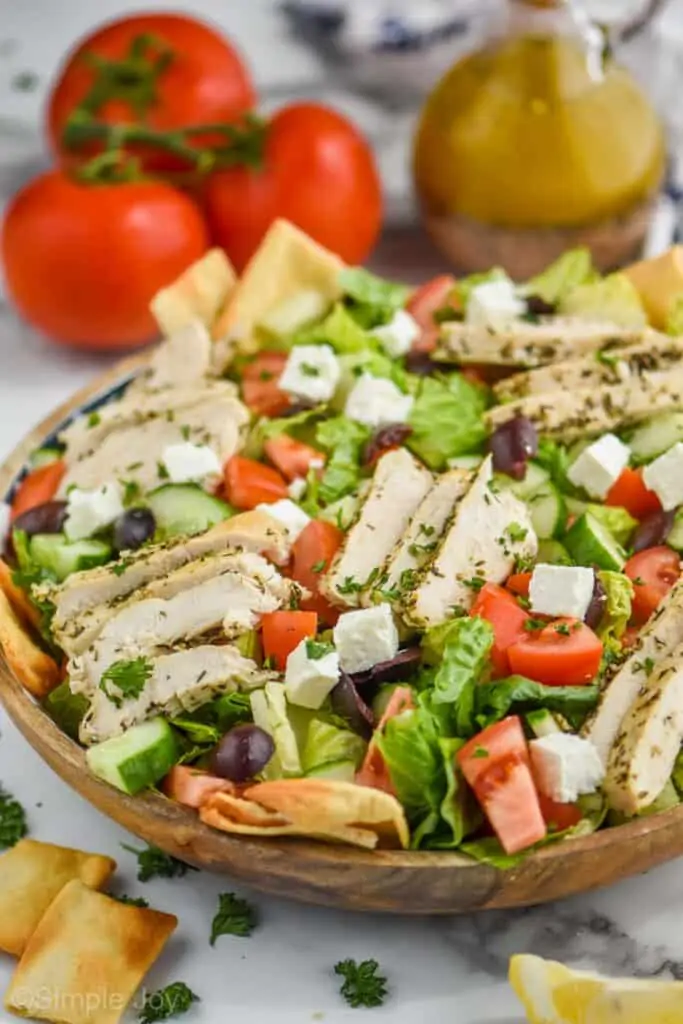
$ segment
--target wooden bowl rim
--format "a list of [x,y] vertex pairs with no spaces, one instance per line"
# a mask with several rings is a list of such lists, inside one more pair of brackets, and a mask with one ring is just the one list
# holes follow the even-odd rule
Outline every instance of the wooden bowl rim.
[[[107,806],[115,802],[121,809],[121,818],[129,813],[133,819],[157,820],[176,829],[180,844],[190,845],[192,835],[210,836],[212,845],[220,851],[219,863],[229,868],[237,852],[240,860],[247,854],[266,870],[269,864],[283,874],[282,859],[301,858],[308,870],[334,865],[360,867],[366,870],[409,869],[413,872],[447,871],[477,873],[494,888],[506,881],[511,884],[524,866],[565,860],[569,871],[572,859],[588,852],[606,851],[615,844],[631,843],[664,830],[671,831],[679,824],[683,832],[683,805],[668,811],[596,832],[591,835],[551,845],[530,855],[520,865],[507,869],[498,869],[454,852],[422,851],[375,851],[302,839],[254,839],[222,833],[203,824],[192,810],[154,793],[131,797],[117,791],[100,780],[88,769],[83,749],[59,729],[40,705],[20,684],[3,659],[0,665],[3,684],[0,688],[0,701],[10,717],[27,739],[39,732],[49,753],[30,743],[50,766],[75,788],[76,773],[87,780],[89,793],[101,794],[106,814],[116,820],[120,817]],[[117,383],[122,383],[146,364],[149,355],[138,355],[122,361],[81,389],[41,421],[16,447],[0,467],[0,499],[4,499],[26,462],[28,455],[79,409],[107,396]],[[142,828],[131,828],[142,836]],[[89,794],[86,799],[99,806]]]

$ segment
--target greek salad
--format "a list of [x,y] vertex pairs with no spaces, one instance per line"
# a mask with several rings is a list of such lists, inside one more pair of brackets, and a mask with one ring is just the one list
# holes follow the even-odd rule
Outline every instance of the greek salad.
[[[124,391],[83,411],[40,450],[10,496],[9,527],[0,574],[0,639],[10,666],[62,729],[84,746],[91,771],[130,795],[155,786],[215,828],[242,835],[302,835],[357,845],[455,851],[503,868],[539,847],[675,806],[683,794],[683,589],[683,317],[674,301],[667,330],[652,325],[648,293],[628,271],[600,277],[585,250],[568,252],[536,279],[515,285],[501,269],[459,280],[447,275],[414,289],[348,266],[281,221],[237,282],[216,252],[185,275],[154,302],[155,313],[174,329]],[[224,289],[208,302],[206,288]]]

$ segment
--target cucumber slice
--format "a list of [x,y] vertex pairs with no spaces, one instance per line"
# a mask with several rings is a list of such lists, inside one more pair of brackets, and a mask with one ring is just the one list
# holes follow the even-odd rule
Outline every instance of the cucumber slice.
[[180,535],[192,535],[204,532],[213,526],[231,517],[235,512],[227,503],[207,493],[195,484],[169,484],[156,489],[148,495],[146,500],[149,507],[154,515],[159,533],[165,538],[169,538]]
[[495,479],[499,487],[511,490],[514,495],[523,500],[536,491],[543,485],[550,481],[550,474],[544,467],[530,460],[527,465],[526,475],[523,480],[516,480],[504,474],[496,474]]
[[544,539],[539,542],[537,561],[544,564],[570,566],[574,564],[572,559],[564,546],[558,541],[551,539]]
[[666,543],[677,551],[683,552],[683,509],[679,509],[676,513],[673,525],[666,539]]
[[610,532],[590,513],[584,513],[573,525],[564,537],[564,544],[572,557],[578,565],[589,566],[595,565],[604,570],[621,571],[626,561],[626,553]]
[[662,454],[675,444],[683,439],[683,412],[672,412],[662,414],[644,423],[635,430],[628,442],[635,462],[641,463],[648,462]]
[[330,762],[311,769],[306,773],[306,777],[313,778],[323,778],[349,782],[354,782],[356,771],[354,761],[350,760],[338,760],[340,761]]
[[112,548],[107,542],[97,539],[87,539],[71,542],[62,534],[35,534],[30,541],[30,556],[35,563],[51,572],[61,582],[73,573],[107,563],[112,555]]
[[537,537],[541,540],[552,538],[562,533],[566,525],[567,517],[567,511],[564,499],[555,485],[548,481],[523,498],[529,509],[532,523]]
[[164,718],[158,717],[147,722],[131,727],[124,735],[115,737],[90,747],[86,752],[86,760],[91,771],[97,776],[127,794],[134,795],[161,780],[179,760],[181,753],[177,738],[169,723]]
[[321,319],[326,313],[330,305],[328,298],[322,293],[313,289],[305,289],[295,293],[272,309],[258,322],[258,327],[277,340],[284,340],[297,331],[310,324]]
[[524,718],[536,738],[540,738],[559,733],[563,731],[556,720],[552,712],[546,709],[539,709],[527,713]]
[[637,525],[637,521],[623,507],[602,505],[583,501],[570,497],[566,497],[565,501],[568,513],[576,518],[588,512],[603,525],[614,537],[621,544],[626,545]]
[[35,450],[30,457],[30,464],[33,469],[37,469],[52,463],[61,459],[63,455],[63,451],[58,448],[46,447]]

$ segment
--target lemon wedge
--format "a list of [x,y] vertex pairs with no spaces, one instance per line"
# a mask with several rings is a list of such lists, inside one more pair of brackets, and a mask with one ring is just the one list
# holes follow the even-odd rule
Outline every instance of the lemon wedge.
[[683,982],[672,982],[648,979],[620,979],[604,977],[594,973],[573,970],[559,963],[530,955],[518,955],[511,958],[509,973],[510,983],[524,1006],[530,1024],[683,1024]]

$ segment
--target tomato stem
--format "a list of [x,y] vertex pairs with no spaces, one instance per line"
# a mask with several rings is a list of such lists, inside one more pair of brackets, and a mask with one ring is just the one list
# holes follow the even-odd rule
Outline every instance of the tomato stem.
[[94,74],[91,87],[77,108],[78,112],[93,116],[99,112],[104,105],[115,99],[128,104],[137,118],[144,118],[158,100],[157,88],[159,79],[174,60],[174,52],[165,41],[149,33],[143,33],[132,39],[128,52],[120,59],[111,59],[87,50],[83,55],[83,61],[90,66]]
[[89,184],[103,184],[120,183],[143,180],[144,177],[139,160],[118,149],[116,150],[108,150],[98,155],[77,170],[76,176],[79,181]]

